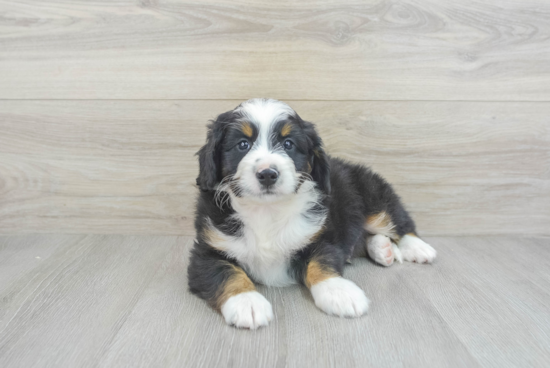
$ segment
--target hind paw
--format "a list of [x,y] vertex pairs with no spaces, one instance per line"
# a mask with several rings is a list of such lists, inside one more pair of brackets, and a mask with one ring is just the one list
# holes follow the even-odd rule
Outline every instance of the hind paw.
[[392,265],[395,259],[395,255],[394,248],[389,237],[380,234],[374,236],[368,240],[367,245],[367,251],[371,259],[377,263],[384,266],[388,266]]
[[399,243],[399,248],[405,261],[420,263],[432,263],[436,257],[437,253],[435,249],[416,236],[410,235],[405,235]]

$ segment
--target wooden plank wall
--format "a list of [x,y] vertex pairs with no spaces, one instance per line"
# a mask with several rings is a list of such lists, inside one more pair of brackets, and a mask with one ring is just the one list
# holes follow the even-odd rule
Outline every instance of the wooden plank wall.
[[550,235],[550,4],[547,0],[423,1],[404,0],[204,1],[76,1],[0,0],[0,233],[82,233],[191,234],[197,167],[194,155],[204,139],[206,121],[252,97],[272,97],[286,101],[306,119],[317,123],[330,154],[369,164],[394,183],[418,223],[422,235],[511,234]]

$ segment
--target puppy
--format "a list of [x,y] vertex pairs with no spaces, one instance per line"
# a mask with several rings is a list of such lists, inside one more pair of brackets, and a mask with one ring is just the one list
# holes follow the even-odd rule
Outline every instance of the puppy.
[[362,290],[354,283],[342,277],[344,265],[354,256],[367,254],[380,265],[389,266],[396,260],[430,264],[436,256],[436,251],[417,236],[414,223],[390,185],[380,176],[365,167],[328,156],[312,123],[305,121],[285,103],[270,99],[252,99],[221,115],[209,125],[206,144],[198,151],[200,170],[197,183],[200,189],[195,218],[196,236],[188,270],[189,287],[191,291],[221,313],[228,324],[241,328],[255,329],[268,324],[273,318],[272,305],[255,289],[255,283],[274,286],[284,286],[296,283],[306,286],[310,291],[317,307],[328,314],[343,317],[359,317],[368,311],[369,301]]

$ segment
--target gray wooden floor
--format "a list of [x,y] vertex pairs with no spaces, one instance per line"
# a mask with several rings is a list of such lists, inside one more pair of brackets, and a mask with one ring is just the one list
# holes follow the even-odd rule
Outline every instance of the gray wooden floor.
[[435,367],[452,366],[477,367],[548,366],[550,352],[550,239],[513,237],[434,237],[426,239],[440,252],[434,265],[405,264],[383,269],[364,259],[356,259],[344,274],[363,288],[373,303],[368,316],[356,320],[330,317],[317,310],[306,290],[299,287],[259,289],[273,304],[276,317],[271,326],[255,331],[239,330],[226,326],[221,317],[186,290],[186,270],[192,238],[171,236],[71,235],[0,236],[0,367],[75,367],[82,366],[121,367],[216,367],[224,365],[238,367],[283,367],[367,366],[376,367],[429,366]]

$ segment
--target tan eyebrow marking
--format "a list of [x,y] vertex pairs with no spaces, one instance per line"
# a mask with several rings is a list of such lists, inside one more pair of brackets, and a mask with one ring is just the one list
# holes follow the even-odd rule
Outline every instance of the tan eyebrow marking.
[[292,129],[292,128],[291,124],[287,123],[282,127],[281,133],[282,137],[285,137],[289,135]]
[[251,138],[253,134],[253,130],[249,122],[246,122],[242,124],[241,129],[244,134],[248,137]]

